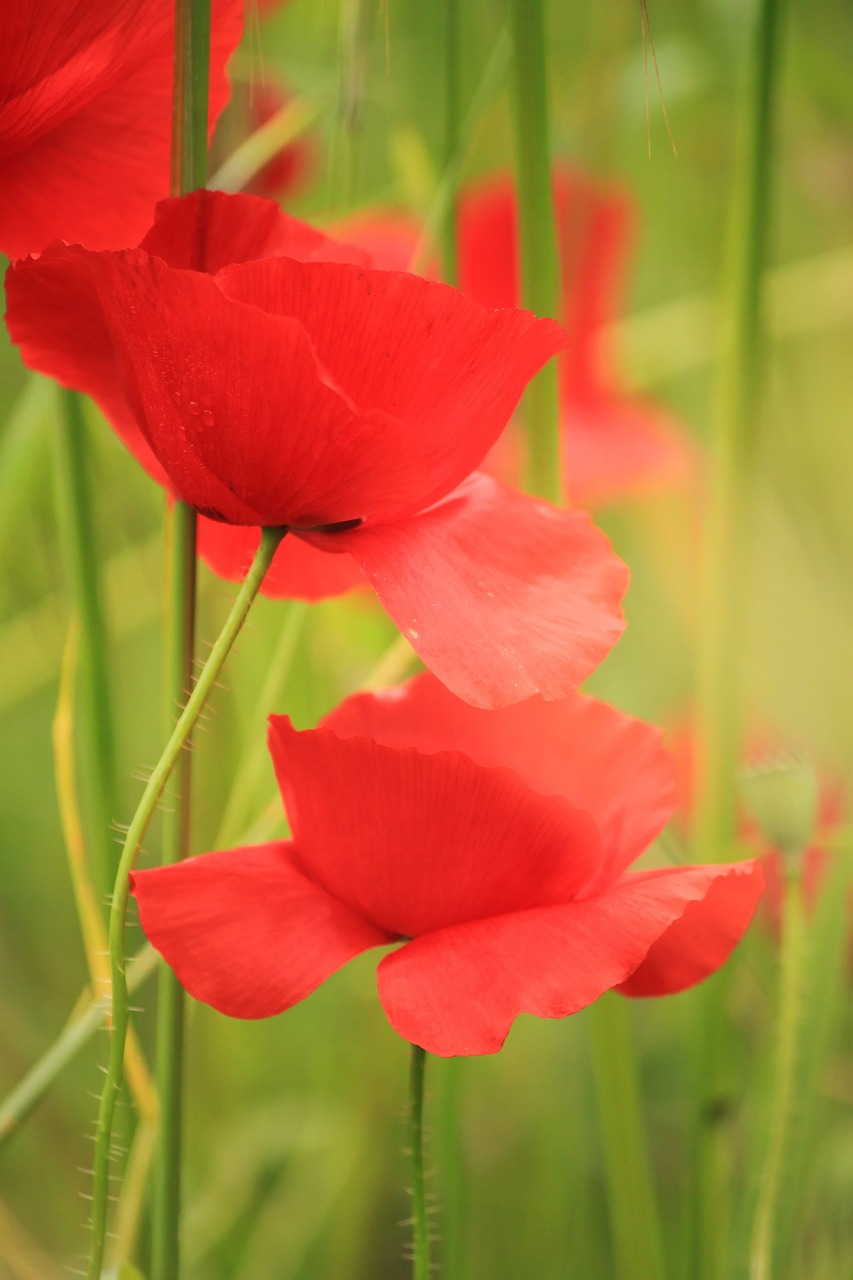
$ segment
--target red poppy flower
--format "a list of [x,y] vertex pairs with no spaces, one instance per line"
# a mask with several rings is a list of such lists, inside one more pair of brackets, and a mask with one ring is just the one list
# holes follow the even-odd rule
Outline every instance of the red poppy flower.
[[[59,238],[98,249],[135,244],[150,223],[155,202],[169,194],[171,153],[172,73],[174,54],[174,0],[114,0],[105,6],[79,0],[31,0],[27,3],[4,3],[0,12],[0,251],[16,259]],[[243,0],[213,0],[210,75],[210,128],[229,97],[224,65],[241,39]]]
[[472,472],[503,428],[527,381],[565,341],[559,325],[522,311],[487,310],[445,285],[403,273],[371,270],[343,261],[354,253],[257,198],[200,192],[184,200],[163,202],[158,220],[137,250],[97,253],[59,243],[9,270],[7,326],[28,364],[94,396],[138,459],[179,497],[216,521],[254,527],[235,553],[241,560],[260,526],[286,526],[318,551],[349,554],[427,665],[460,695],[480,705],[500,705],[539,692],[554,698],[580,683],[607,653],[623,628],[619,604],[627,573],[584,514],[561,511]]
[[[560,388],[567,475],[572,502],[584,506],[641,493],[684,478],[689,455],[684,436],[664,410],[627,396],[621,389],[612,357],[606,346],[606,328],[619,313],[619,289],[630,237],[631,209],[625,193],[603,187],[573,169],[563,167],[554,172],[554,191],[562,280],[560,318],[571,338],[560,360]],[[520,295],[517,259],[516,205],[511,180],[500,178],[462,191],[459,208],[459,285],[467,295],[488,307],[517,306]],[[389,215],[360,215],[342,224],[342,234],[370,250],[376,263],[384,267],[406,267],[417,247],[420,233],[415,220]],[[507,436],[499,442],[495,468],[502,474],[519,468],[518,450],[506,466]]]
[[400,1035],[439,1055],[490,1053],[499,1049],[518,1013],[566,1017],[615,987],[630,995],[661,995],[685,989],[722,965],[748,925],[763,885],[759,862],[625,872],[663,826],[674,808],[674,775],[658,731],[581,694],[550,705],[537,698],[494,713],[463,705],[427,674],[394,691],[350,698],[315,731],[296,732],[285,717],[272,717],[269,743],[294,840],[206,855],[167,868],[138,872],[132,878],[143,930],[191,994],[233,1017],[258,1018],[278,1013],[300,1000],[352,957],[369,947],[404,942],[378,965],[379,995],[390,1021]]

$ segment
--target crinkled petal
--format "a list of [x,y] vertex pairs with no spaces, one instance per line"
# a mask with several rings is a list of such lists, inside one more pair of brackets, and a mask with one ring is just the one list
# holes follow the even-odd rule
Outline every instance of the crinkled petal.
[[283,842],[204,855],[166,867],[132,873],[131,882],[144,932],[190,994],[233,1018],[262,1018],[277,1014],[301,1000],[347,962],[367,948],[392,942],[392,937],[329,896],[301,873],[295,862],[293,846]]
[[172,266],[214,274],[228,265],[284,255],[301,261],[325,261],[366,263],[369,254],[355,246],[334,240],[310,225],[285,215],[276,203],[256,196],[212,191],[197,191],[187,196],[161,201],[157,206],[155,222],[139,246]]
[[[378,970],[379,995],[390,1021],[401,1036],[440,1056],[492,1053],[500,1049],[515,1018],[523,1012],[556,1019],[576,1012],[634,974],[661,936],[700,898],[720,874],[733,874],[732,868],[690,868],[653,878],[633,875],[598,897],[471,922],[421,937],[383,959]],[[729,951],[721,949],[716,964],[722,963]],[[733,873],[751,878],[751,870]]]
[[[3,4],[0,21],[0,249],[14,258],[36,251],[58,238],[96,248],[118,248],[136,243],[149,225],[154,203],[168,194],[170,182],[174,0],[114,0],[104,7],[73,0],[30,0],[25,4]],[[213,0],[212,15],[209,116],[211,128],[229,95],[224,66],[240,40],[243,0]]]
[[620,605],[627,583],[627,570],[585,513],[565,511],[504,487],[484,475],[474,475],[443,502],[415,517],[394,524],[370,526],[336,535],[338,545],[358,562],[394,621],[432,672],[458,696],[478,707],[495,708],[541,693],[546,699],[560,698],[580,684],[606,656],[624,628]]
[[[317,549],[295,535],[289,535],[280,543],[262,586],[262,593],[268,597],[295,600],[316,601],[340,595],[355,588],[367,586],[362,572],[350,555]],[[201,517],[198,523],[198,555],[219,576],[232,581],[243,581],[260,543],[260,528],[233,525]],[[333,546],[332,539],[325,540]]]
[[[396,421],[378,412],[360,414],[318,361],[309,338],[299,320],[267,314],[223,296],[213,276],[172,268],[141,250],[95,254],[54,245],[49,259],[19,264],[11,279],[17,284],[17,316],[23,313],[30,332],[42,321],[41,333],[21,347],[27,361],[46,373],[81,366],[72,384],[88,390],[91,351],[102,361],[104,332],[109,336],[124,398],[176,495],[206,514],[238,524],[313,526],[358,519],[406,502],[424,487],[424,466],[418,441]],[[34,303],[30,281],[63,266],[70,255],[80,263],[76,291],[54,292],[61,315],[46,315],[41,295]],[[82,342],[69,336],[81,292],[91,312],[93,289],[103,317],[93,339]]]
[[[739,863],[713,866],[664,869],[643,877],[650,887],[654,884],[666,889],[666,880],[690,878],[704,890],[654,944],[643,962],[620,988],[623,994],[636,997],[665,995],[681,991],[701,981],[723,965],[747,929],[764,888],[763,870],[759,859]],[[626,878],[624,883],[642,878],[638,875]]]
[[587,881],[601,854],[593,821],[562,798],[537,796],[509,769],[483,769],[456,751],[425,755],[413,750],[388,748],[366,738],[341,738],[326,729],[296,732],[284,717],[271,717],[270,748],[303,871],[338,900],[395,935],[411,937],[466,920],[568,899]]
[[217,277],[226,294],[270,313],[295,318],[303,324],[322,365],[362,412],[378,412],[405,423],[418,439],[429,469],[429,481],[415,503],[384,511],[386,520],[427,506],[450,491],[476,467],[505,426],[528,381],[565,343],[564,333],[553,320],[538,320],[528,312],[486,310],[446,285],[404,273],[367,270],[343,264],[294,262],[286,258],[230,266]]
[[412,746],[423,752],[457,750],[484,767],[509,766],[532,788],[543,795],[560,795],[592,815],[602,839],[603,863],[585,892],[586,897],[616,877],[642,853],[672,815],[676,800],[674,764],[663,746],[661,730],[623,714],[600,700],[573,692],[553,703],[536,696],[506,708],[486,711],[464,703],[448,691],[431,673],[423,673],[395,689],[352,696],[325,718],[323,725],[341,736],[365,735],[393,748]]
[[53,244],[37,257],[11,266],[6,275],[6,324],[13,342],[18,345],[25,365],[56,379],[61,385],[87,393],[94,399],[128,449],[158,483],[168,485],[164,469],[154,455],[126,399],[109,327],[100,302],[92,254],[80,247]]

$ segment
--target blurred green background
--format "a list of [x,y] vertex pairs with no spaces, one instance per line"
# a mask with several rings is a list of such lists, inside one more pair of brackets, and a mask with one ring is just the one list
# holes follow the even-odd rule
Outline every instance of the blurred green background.
[[[632,571],[627,633],[589,687],[623,709],[675,729],[689,720],[693,701],[700,510],[716,372],[716,318],[742,68],[752,7],[732,0],[655,0],[650,11],[673,156],[635,3],[572,6],[554,1],[548,10],[554,153],[597,176],[624,182],[636,202],[637,238],[623,310],[613,329],[627,384],[669,407],[696,446],[696,475],[680,488],[623,502],[595,513]],[[779,104],[778,163],[767,297],[770,344],[761,417],[749,583],[741,659],[753,731],[809,760],[821,777],[848,778],[853,758],[851,656],[853,518],[850,344],[853,333],[853,12],[847,0],[796,1],[787,12]],[[186,1280],[389,1280],[406,1276],[407,1165],[403,1150],[407,1047],[388,1027],[374,994],[375,957],[364,956],[287,1015],[264,1023],[236,1023],[194,1004],[187,1057]],[[55,796],[51,730],[70,612],[53,484],[57,399],[51,387],[27,374],[4,335],[0,336],[0,759],[0,1092],[7,1093],[60,1032],[87,980]],[[430,1063],[428,1082],[437,1238],[442,1239],[442,1115],[454,1090],[463,1098],[464,1276],[497,1280],[614,1276],[601,1139],[596,1120],[587,1013],[558,1024],[521,1017],[496,1058]],[[251,16],[234,71],[248,85],[274,81],[315,109],[308,180],[286,208],[320,224],[378,205],[426,215],[442,171],[440,8],[404,0],[314,4],[296,0]],[[266,714],[281,711],[308,725],[369,677],[395,638],[391,624],[365,593],[313,607],[259,601],[195,744],[194,848],[212,847],[243,754],[259,746]],[[120,740],[121,820],[126,822],[162,740],[162,498],[92,409],[90,438]],[[54,1280],[86,1250],[84,1193],[106,1036],[101,1032],[64,1074],[33,1118],[0,1152],[0,1278]],[[853,1274],[850,972],[836,938],[842,893],[823,910],[813,951],[832,963],[814,982],[822,1000],[815,1097],[798,1097],[803,1174],[782,1275],[834,1280]],[[745,1246],[763,1146],[773,1048],[777,937],[764,916],[732,962],[727,993],[735,1221],[729,1275],[746,1277]],[[688,1223],[689,1113],[697,993],[631,1005],[671,1277],[691,1277]],[[505,76],[500,76],[476,120],[463,180],[510,169],[514,143]],[[503,27],[502,4],[467,0],[461,7],[464,105],[474,100]],[[202,570],[199,637],[214,638],[235,589]],[[292,667],[273,705],[258,706],[262,684],[287,627],[297,638]],[[265,760],[249,795],[248,819],[260,818],[276,792]],[[142,1042],[151,1047],[153,983],[138,996]],[[676,831],[666,853],[684,857]],[[834,835],[843,860],[846,832]]]

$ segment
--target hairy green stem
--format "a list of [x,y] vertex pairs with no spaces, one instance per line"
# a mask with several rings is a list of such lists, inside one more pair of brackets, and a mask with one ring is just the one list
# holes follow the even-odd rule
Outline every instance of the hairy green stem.
[[409,1083],[410,1087],[409,1115],[408,1120],[412,1176],[413,1276],[413,1280],[428,1280],[430,1268],[430,1249],[424,1162],[423,1121],[424,1087],[426,1051],[413,1043],[411,1050]]
[[[703,597],[698,658],[698,734],[703,773],[698,782],[695,846],[696,862],[724,861],[730,857],[734,835],[736,770],[741,718],[741,654],[751,542],[749,520],[758,424],[762,344],[761,284],[770,240],[771,185],[774,155],[773,118],[783,0],[760,0],[753,36],[739,150],[736,158],[724,313],[726,325],[714,435],[714,463],[706,535]],[[724,1280],[732,1209],[730,1140],[725,1075],[731,1056],[726,1047],[732,1032],[721,1012],[728,978],[725,972],[708,985],[697,1002],[698,1038],[709,1049],[698,1061],[695,1107],[693,1273],[699,1280]]]
[[[557,316],[559,303],[559,266],[552,194],[544,0],[510,0],[509,7],[513,52],[516,141],[516,188],[518,207],[522,304],[540,316]],[[528,446],[528,487],[537,495],[559,504],[564,498],[556,363],[552,359],[530,384],[525,394],[525,416]]]
[[[0,1150],[19,1129],[47,1094],[61,1073],[109,1019],[111,1004],[109,996],[92,995],[80,1014],[75,1012],[54,1042],[33,1066],[0,1106]],[[150,946],[146,945],[127,964],[127,984],[129,994],[133,995],[155,971],[159,958]],[[82,994],[79,1004],[87,995],[88,988]]]
[[625,1000],[613,992],[600,998],[590,1009],[594,1070],[598,1110],[606,1163],[608,1204],[615,1265],[613,1280],[661,1280],[664,1274],[659,1215],[647,1147],[628,1011]]
[[152,773],[127,833],[118,869],[110,917],[110,942],[112,993],[112,1031],[107,1072],[101,1096],[96,1134],[92,1213],[92,1238],[87,1280],[100,1280],[106,1232],[110,1149],[115,1106],[123,1075],[123,1064],[129,1017],[128,994],[124,955],[125,925],[130,886],[129,878],[147,828],[177,760],[184,749],[247,615],[286,529],[264,529],[260,546],[223,627],[211,651],[162,755]]
[[76,391],[60,390],[63,417],[55,437],[58,506],[61,534],[75,609],[80,619],[80,662],[82,705],[82,749],[89,814],[86,824],[87,847],[98,851],[90,870],[100,894],[106,894],[114,876],[116,853],[112,825],[115,815],[116,755],[109,672],[110,665],[98,567],[99,561],[92,519],[93,498],[90,478],[83,399]]

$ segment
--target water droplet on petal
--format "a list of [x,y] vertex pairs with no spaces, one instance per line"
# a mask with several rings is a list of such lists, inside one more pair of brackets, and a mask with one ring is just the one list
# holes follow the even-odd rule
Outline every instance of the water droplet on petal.
[[172,392],[172,396],[175,403],[180,406],[182,401],[182,397],[180,391],[175,390]]
[[188,406],[190,413],[194,416],[198,416],[200,413],[200,408],[198,404],[195,400],[189,400]]
[[202,421],[205,426],[209,428],[215,426],[215,419],[213,413],[209,408],[205,408],[202,413]]

